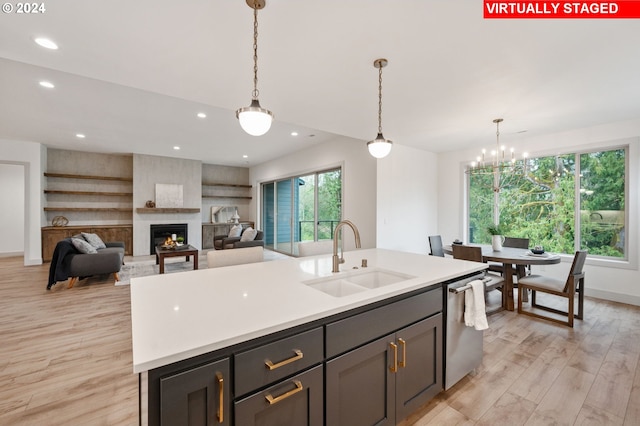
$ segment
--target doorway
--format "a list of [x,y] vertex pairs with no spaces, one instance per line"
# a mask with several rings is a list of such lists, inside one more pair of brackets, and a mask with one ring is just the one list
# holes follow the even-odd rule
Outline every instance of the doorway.
[[265,246],[273,250],[288,254],[297,255],[297,243],[301,241],[319,241],[333,238],[333,233],[342,216],[342,168],[336,168],[263,183],[261,187],[262,193],[262,221],[264,230]]

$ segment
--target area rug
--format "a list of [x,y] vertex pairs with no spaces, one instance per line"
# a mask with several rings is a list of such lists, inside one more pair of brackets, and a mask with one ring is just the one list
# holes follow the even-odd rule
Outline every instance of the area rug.
[[[141,277],[159,274],[159,265],[155,265],[155,258],[135,261],[127,261],[122,267],[118,275],[120,279],[115,284],[116,286],[129,285],[131,278]],[[193,259],[187,262],[183,257],[165,258],[165,274],[188,271],[193,270]],[[289,256],[268,250],[264,250],[264,260],[268,261],[291,258]],[[206,252],[200,252],[198,260],[198,269],[207,269],[207,259]]]

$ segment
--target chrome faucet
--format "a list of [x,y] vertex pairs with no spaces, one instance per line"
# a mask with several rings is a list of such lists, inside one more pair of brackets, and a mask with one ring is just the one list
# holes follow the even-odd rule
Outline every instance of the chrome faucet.
[[354,233],[355,238],[355,242],[356,248],[361,248],[361,244],[360,235],[358,230],[355,224],[348,220],[344,220],[339,222],[335,229],[334,234],[333,241],[332,272],[334,273],[339,272],[339,264],[344,262],[344,247],[342,250],[341,255],[342,256],[338,257],[338,239],[339,233],[341,229],[344,225],[349,225],[352,229]]

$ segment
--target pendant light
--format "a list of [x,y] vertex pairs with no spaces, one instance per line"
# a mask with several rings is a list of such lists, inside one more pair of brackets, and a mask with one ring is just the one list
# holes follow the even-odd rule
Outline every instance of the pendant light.
[[385,139],[382,133],[382,68],[386,66],[389,62],[385,59],[381,58],[382,59],[376,59],[373,64],[379,71],[379,91],[378,114],[378,132],[377,137],[373,140],[368,142],[367,145],[369,152],[374,158],[382,158],[388,155],[392,147],[392,141]]
[[266,5],[266,0],[246,0],[247,5],[254,10],[254,26],[253,49],[254,53],[253,57],[254,63],[254,87],[252,93],[252,100],[250,106],[241,108],[236,111],[236,115],[243,130],[249,134],[255,136],[260,136],[266,133],[270,129],[273,118],[272,112],[260,106],[258,98],[259,92],[257,88],[258,79],[257,75],[258,71],[257,59],[258,60],[257,52],[258,26],[257,13],[259,9],[263,9]]

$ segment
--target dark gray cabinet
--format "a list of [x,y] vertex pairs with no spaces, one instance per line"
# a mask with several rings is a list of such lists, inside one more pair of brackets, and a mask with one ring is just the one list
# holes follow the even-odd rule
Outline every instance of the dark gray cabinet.
[[323,414],[323,369],[320,365],[313,368],[246,398],[235,403],[235,424],[245,426],[320,426],[324,425]]
[[406,417],[443,390],[443,319],[441,313],[406,328],[396,334],[399,361],[396,377],[396,417],[398,421]]
[[326,363],[326,414],[327,424],[352,426],[393,425],[407,416],[442,390],[442,314],[438,314],[391,334],[383,337]]
[[405,418],[443,389],[443,289],[435,286],[427,290],[363,307],[281,332],[149,371],[149,425],[236,425],[240,426],[341,425],[393,425]]
[[392,358],[393,354],[389,351],[389,344],[394,340],[392,335],[382,338],[345,354],[331,361],[326,364],[326,417],[327,425],[338,426],[381,425],[395,425],[395,385],[396,377],[389,367],[393,362]]
[[229,358],[214,362],[160,379],[160,424],[164,426],[197,426],[230,425],[231,405],[231,398],[229,381],[230,375],[230,364]]

